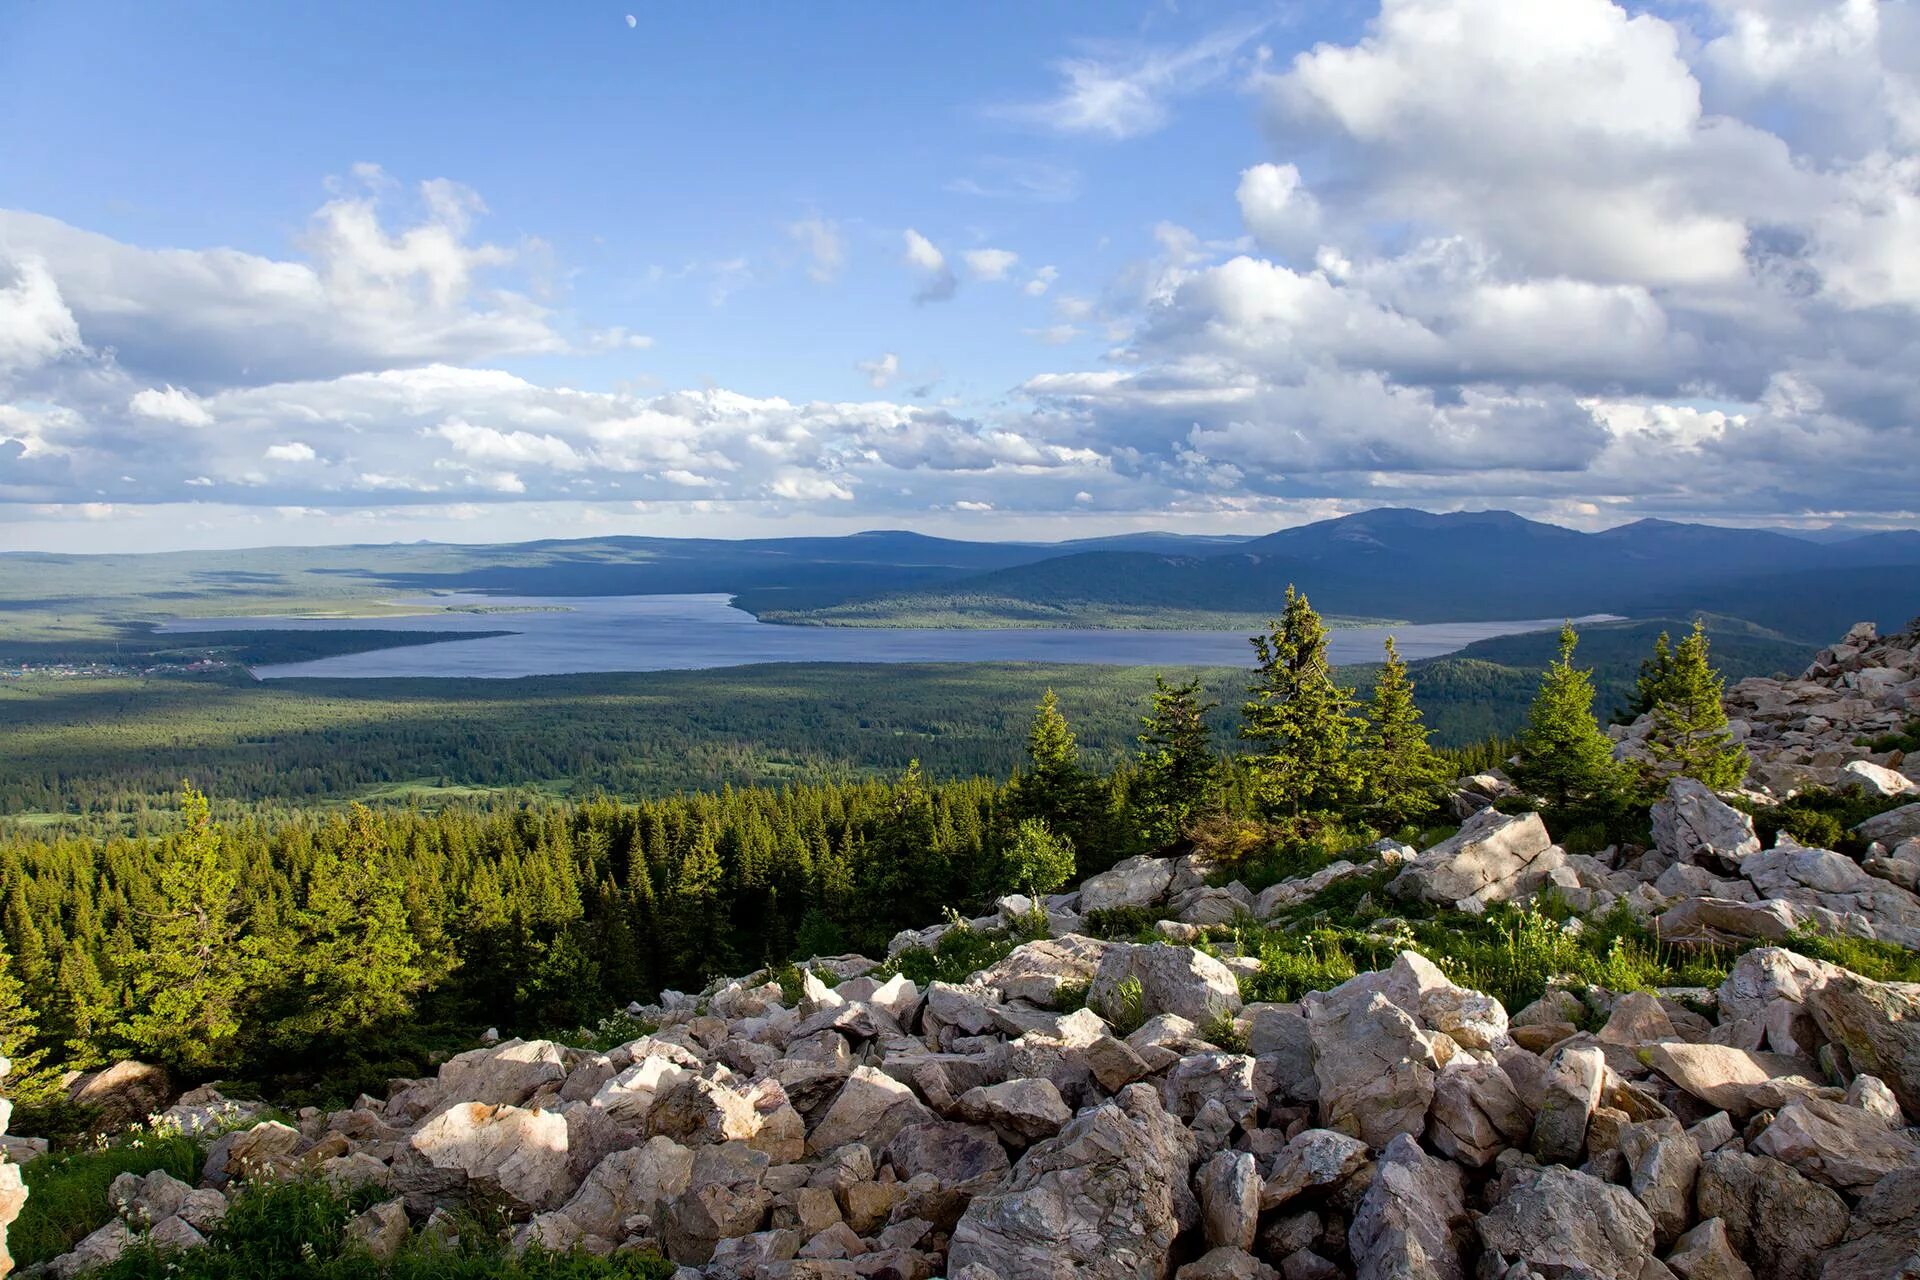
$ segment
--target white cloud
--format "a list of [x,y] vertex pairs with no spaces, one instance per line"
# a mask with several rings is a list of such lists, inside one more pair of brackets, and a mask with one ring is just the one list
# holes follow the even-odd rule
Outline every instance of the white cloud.
[[789,236],[798,243],[809,259],[808,276],[818,283],[830,283],[837,279],[846,264],[845,242],[836,223],[817,217],[811,217],[791,224],[788,228]]
[[1320,232],[1320,212],[1317,200],[1302,185],[1299,171],[1294,165],[1265,163],[1244,170],[1236,194],[1243,221],[1250,232],[1264,244],[1282,252],[1298,252],[1313,248]]
[[1027,296],[1037,298],[1045,295],[1059,276],[1058,268],[1051,265],[1045,265],[1036,269],[1023,287],[1023,291]]
[[292,463],[305,463],[314,461],[317,456],[316,451],[309,445],[303,442],[294,441],[271,445],[265,450],[263,456],[268,461]]
[[1120,140],[1155,131],[1167,123],[1171,99],[1216,84],[1232,72],[1237,56],[1263,28],[1263,24],[1217,31],[1183,47],[1095,48],[1085,55],[1059,60],[1052,65],[1062,82],[1055,97],[1037,102],[996,107],[994,115],[1066,134],[1092,134]]
[[548,311],[525,294],[482,283],[487,274],[513,264],[513,250],[468,240],[473,220],[485,207],[469,189],[437,179],[419,185],[416,194],[422,213],[412,224],[390,231],[380,218],[382,195],[374,191],[329,200],[314,216],[301,240],[305,261],[278,260],[229,249],[145,250],[32,213],[0,209],[0,280],[12,275],[28,307],[0,305],[0,360],[5,362],[25,323],[34,323],[42,353],[86,346],[111,351],[118,368],[197,389],[510,354],[565,351],[570,344],[552,327]]
[[918,231],[910,228],[904,232],[905,260],[920,276],[921,283],[914,300],[921,303],[950,300],[958,288],[958,282],[942,251]]
[[0,226],[0,388],[4,388],[6,375],[31,369],[82,347],[77,322],[65,303],[52,273],[41,258],[23,255],[10,262],[4,228]]
[[142,417],[189,426],[198,427],[210,425],[214,421],[198,398],[190,392],[168,384],[163,388],[145,388],[132,397],[128,406],[131,412]]
[[843,483],[822,475],[790,471],[779,475],[767,487],[775,496],[801,502],[834,501],[853,501],[853,491]]
[[899,361],[896,353],[888,352],[873,360],[857,362],[856,368],[867,376],[870,384],[876,389],[885,389],[899,374]]
[[970,277],[982,281],[1003,281],[1019,261],[1018,254],[1008,250],[992,248],[963,251],[962,258]]

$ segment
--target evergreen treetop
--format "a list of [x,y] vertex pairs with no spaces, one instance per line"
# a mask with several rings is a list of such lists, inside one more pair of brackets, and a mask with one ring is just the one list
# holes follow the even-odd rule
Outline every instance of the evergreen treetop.
[[1251,698],[1243,706],[1242,737],[1258,744],[1259,752],[1249,762],[1258,801],[1268,816],[1299,824],[1314,824],[1341,814],[1361,791],[1362,772],[1356,749],[1364,729],[1351,694],[1334,681],[1327,657],[1327,629],[1304,595],[1289,584],[1283,615],[1272,624],[1270,634],[1252,637],[1257,663]]
[[1519,759],[1512,772],[1515,782],[1553,808],[1582,810],[1608,806],[1621,794],[1621,772],[1613,759],[1612,744],[1592,714],[1595,691],[1589,672],[1572,665],[1578,636],[1569,622],[1560,630],[1558,658],[1550,663],[1529,713],[1528,723],[1519,740]]
[[1724,680],[1710,663],[1708,639],[1703,622],[1697,618],[1690,633],[1666,657],[1666,669],[1650,688],[1652,725],[1646,745],[1656,762],[1672,772],[1691,777],[1718,791],[1737,788],[1745,777],[1750,763],[1747,751],[1732,739],[1723,703]]
[[1448,778],[1445,764],[1428,742],[1428,731],[1414,698],[1414,687],[1391,635],[1384,642],[1385,658],[1368,707],[1363,753],[1367,813],[1382,829],[1395,830],[1430,817],[1438,807]]
[[1212,748],[1211,731],[1204,717],[1218,705],[1201,699],[1198,679],[1175,685],[1156,674],[1150,712],[1143,718],[1134,780],[1130,798],[1141,838],[1158,847],[1177,837],[1194,815],[1218,802],[1222,763]]

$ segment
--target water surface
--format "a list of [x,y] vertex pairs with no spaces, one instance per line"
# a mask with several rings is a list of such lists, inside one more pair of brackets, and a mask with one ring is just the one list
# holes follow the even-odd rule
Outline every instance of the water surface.
[[[288,629],[347,630],[510,631],[505,635],[358,653],[253,669],[263,679],[295,677],[361,678],[433,676],[479,678],[706,668],[777,662],[913,663],[1019,661],[1153,666],[1252,665],[1247,633],[1236,631],[1053,629],[902,629],[810,627],[767,624],[732,606],[725,594],[592,597],[443,596],[415,603],[501,611],[435,613],[381,618],[261,618],[183,619],[161,625],[165,633]],[[1446,654],[1482,638],[1559,627],[1557,619],[1340,628],[1331,632],[1329,654],[1335,664],[1378,661],[1384,636],[1393,635],[1404,659]]]

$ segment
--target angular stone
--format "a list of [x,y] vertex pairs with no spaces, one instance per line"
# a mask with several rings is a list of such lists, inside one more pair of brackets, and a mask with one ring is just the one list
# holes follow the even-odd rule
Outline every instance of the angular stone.
[[1195,1189],[1200,1204],[1204,1236],[1209,1248],[1229,1247],[1249,1252],[1253,1248],[1261,1203],[1261,1184],[1254,1155],[1244,1152],[1222,1151],[1211,1158],[1195,1176]]
[[1427,1109],[1433,1099],[1435,1074],[1442,1062],[1435,1044],[1410,1014],[1377,992],[1356,991],[1341,997],[1306,1002],[1323,1125],[1360,1137],[1378,1151],[1397,1134],[1424,1132]]
[[1148,1018],[1171,1013],[1203,1026],[1220,1015],[1237,1013],[1241,1007],[1238,982],[1232,971],[1219,961],[1192,948],[1166,945],[1115,943],[1100,963],[1089,992],[1088,1005],[1113,1021],[1123,1012],[1122,986],[1138,981],[1143,1015]]
[[1065,986],[1089,986],[1105,953],[1113,944],[1073,933],[1060,938],[1025,943],[987,969],[971,975],[969,980],[998,989],[1006,999],[1019,999],[1046,1006],[1054,1005]]
[[1305,1192],[1335,1186],[1346,1181],[1369,1163],[1370,1149],[1366,1143],[1345,1133],[1327,1129],[1307,1129],[1290,1140],[1275,1159],[1273,1170],[1263,1186],[1260,1206],[1263,1211],[1277,1208]]
[[857,1067],[807,1137],[807,1153],[820,1155],[848,1142],[859,1141],[882,1146],[907,1125],[938,1118],[904,1085],[874,1068]]
[[342,1233],[344,1243],[350,1248],[361,1250],[377,1262],[391,1261],[406,1244],[410,1235],[410,1226],[403,1199],[395,1198],[373,1206],[348,1222]]
[[1066,1106],[1057,1087],[1047,1079],[1015,1079],[993,1086],[972,1088],[958,1099],[958,1112],[966,1121],[991,1127],[1004,1143],[1017,1148],[1054,1135],[1072,1118],[1072,1110]]
[[1566,1048],[1557,1054],[1546,1075],[1543,1104],[1536,1113],[1530,1144],[1532,1152],[1544,1161],[1570,1165],[1577,1163],[1585,1144],[1588,1122],[1599,1102],[1607,1071],[1604,1052],[1594,1046]]
[[1846,1234],[1849,1218],[1845,1203],[1836,1192],[1811,1182],[1786,1165],[1768,1157],[1722,1149],[1704,1156],[1695,1189],[1695,1207],[1699,1218],[1720,1217],[1734,1251],[1751,1263],[1759,1280],[1814,1280],[1819,1276],[1823,1254]]
[[568,1175],[567,1123],[559,1113],[477,1103],[457,1104],[427,1121],[410,1137],[395,1170],[394,1189],[406,1191],[422,1212],[436,1204],[438,1195],[459,1194],[469,1182],[531,1213],[557,1207],[573,1190]]
[[1678,1238],[1666,1260],[1667,1267],[1682,1280],[1753,1280],[1753,1273],[1734,1251],[1728,1239],[1723,1221],[1717,1218],[1709,1218]]
[[93,1113],[95,1126],[102,1131],[114,1132],[142,1122],[165,1107],[172,1093],[171,1081],[163,1067],[127,1059],[98,1071],[82,1073],[67,1085],[68,1101],[78,1108]]
[[1530,893],[1543,883],[1546,872],[1562,860],[1537,812],[1508,816],[1488,807],[1470,817],[1454,836],[1423,852],[1389,884],[1389,892],[1400,898],[1416,898],[1448,906],[1470,899],[1482,905]]
[[626,1235],[622,1224],[636,1216],[651,1222],[662,1206],[682,1194],[690,1183],[694,1152],[666,1137],[654,1137],[641,1146],[614,1153],[594,1168],[559,1212],[572,1221],[583,1234],[617,1242]]
[[1786,1086],[1813,1088],[1813,1082],[1806,1077],[1807,1065],[1803,1060],[1784,1055],[1760,1053],[1714,1044],[1699,1045],[1676,1041],[1650,1046],[1644,1051],[1647,1063],[1680,1088],[1713,1107],[1742,1116],[1780,1096]]
[[1354,1214],[1347,1238],[1358,1280],[1465,1280],[1469,1226],[1461,1171],[1456,1165],[1425,1155],[1411,1136],[1402,1133],[1389,1143],[1378,1164],[1377,1173]]
[[683,1265],[701,1265],[711,1260],[717,1242],[758,1232],[774,1196],[763,1185],[768,1165],[767,1155],[736,1142],[700,1147],[694,1156],[687,1189],[657,1213],[658,1234],[672,1260]]
[[1920,1143],[1888,1125],[1884,1119],[1859,1108],[1816,1098],[1790,1102],[1749,1146],[1753,1152],[1782,1161],[1810,1179],[1851,1195],[1862,1195],[1894,1169],[1920,1163]]
[[1083,913],[1118,908],[1151,906],[1163,900],[1172,881],[1174,866],[1171,860],[1141,856],[1125,860],[1107,871],[1085,879],[1080,886],[1080,909]]
[[1810,993],[1807,1002],[1823,1036],[1844,1050],[1852,1072],[1872,1074],[1887,1083],[1908,1117],[1920,1117],[1920,983],[1878,983],[1842,970],[1839,974]]
[[1657,1245],[1663,1248],[1673,1245],[1691,1223],[1694,1188],[1702,1157],[1694,1138],[1679,1129],[1678,1123],[1670,1120],[1627,1125],[1620,1135],[1619,1150],[1627,1165],[1630,1188],[1654,1221]]
[[1675,862],[1708,864],[1730,868],[1747,855],[1759,851],[1762,845],[1754,830],[1752,819],[1719,799],[1710,789],[1694,779],[1682,777],[1670,781],[1664,798],[1652,807],[1652,830],[1656,849]]
[[456,1055],[441,1065],[438,1075],[443,1097],[449,1102],[471,1102],[518,1107],[544,1086],[564,1081],[568,1073],[562,1048],[549,1040],[523,1041],[515,1039]]
[[1549,1166],[1513,1174],[1492,1210],[1478,1222],[1483,1247],[1505,1259],[1522,1261],[1546,1278],[1587,1275],[1633,1280],[1653,1257],[1654,1227],[1651,1218],[1627,1190],[1571,1169]]
[[1820,1280],[1911,1280],[1920,1274],[1920,1169],[1904,1169],[1889,1174],[1859,1203],[1843,1242],[1826,1254]]
[[1188,1169],[1173,1130],[1179,1127],[1163,1114],[1153,1090],[1134,1084],[1113,1101],[1082,1113],[1057,1136],[1029,1149],[1002,1189],[973,1199],[953,1232],[948,1260],[951,1275],[972,1265],[1004,1280],[1055,1280],[1068,1274],[1090,1280],[1130,1280],[1161,1275],[1167,1270],[1169,1250],[1184,1224],[1174,1188],[1186,1189]]
[[1534,1120],[1507,1074],[1497,1061],[1481,1061],[1462,1053],[1446,1063],[1436,1078],[1434,1099],[1428,1114],[1427,1139],[1439,1152],[1463,1164],[1477,1168],[1487,1165],[1503,1150],[1528,1143]]

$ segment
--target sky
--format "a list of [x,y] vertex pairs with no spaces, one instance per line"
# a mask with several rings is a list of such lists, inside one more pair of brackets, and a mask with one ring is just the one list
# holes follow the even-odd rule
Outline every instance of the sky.
[[1744,525],[1889,527],[1920,517],[1920,0],[1713,0],[1628,8],[1601,0],[1381,0],[1380,4],[1056,3],[745,5],[110,4],[0,0],[0,550],[106,551],[430,539],[471,542],[626,533],[756,536],[902,528],[970,538],[1071,538],[1142,529],[1252,534],[1379,505],[1502,509],[1588,529],[1650,516]]

